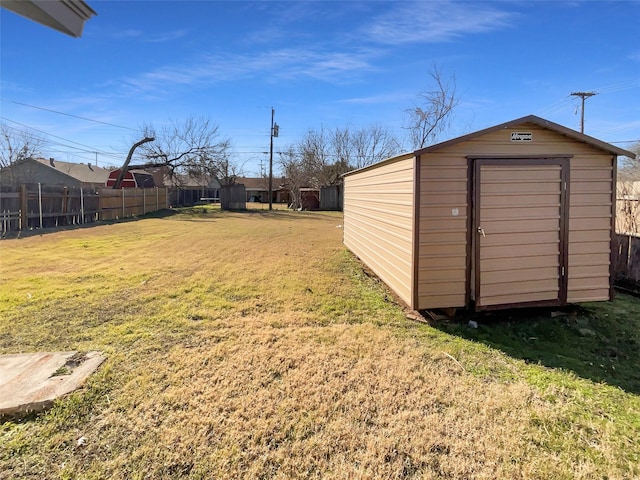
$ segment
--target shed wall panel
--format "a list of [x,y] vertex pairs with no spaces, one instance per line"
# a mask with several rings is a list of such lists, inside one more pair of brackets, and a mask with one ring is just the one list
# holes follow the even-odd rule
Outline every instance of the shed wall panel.
[[466,281],[468,202],[468,167],[466,159],[455,155],[426,155],[420,158],[420,186],[418,280],[418,309],[462,307],[466,305]]
[[414,188],[415,162],[414,157],[403,158],[374,169],[365,170],[345,177],[344,212],[344,244],[357,256],[407,304],[412,305],[414,214]]
[[595,149],[583,148],[570,162],[571,168],[569,238],[568,279],[568,302],[608,300],[610,296],[610,286],[609,275],[612,214],[612,191],[615,184],[613,158],[611,154],[606,154]]

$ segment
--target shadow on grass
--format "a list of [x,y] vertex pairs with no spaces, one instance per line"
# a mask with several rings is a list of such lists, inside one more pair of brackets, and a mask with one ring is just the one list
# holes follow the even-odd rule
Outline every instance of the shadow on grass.
[[297,211],[284,208],[280,205],[272,210],[268,210],[268,204],[264,204],[265,208],[249,207],[244,210],[221,210],[219,205],[207,205],[188,207],[179,207],[174,210],[182,216],[181,220],[187,221],[220,218],[226,215],[232,215],[245,216],[249,218],[268,218],[276,220],[294,220],[298,219],[313,220],[319,220],[324,219],[329,216],[340,219],[338,223],[342,224],[341,212],[331,211]]
[[18,239],[45,235],[64,231],[90,229],[108,225],[138,221],[139,220],[153,218],[164,218],[173,216],[181,212],[171,209],[164,209],[144,214],[146,215],[140,215],[118,219],[106,220],[102,220],[80,224],[65,225],[53,227],[37,228],[12,232],[8,232],[2,239]]
[[222,211],[218,205],[206,205],[202,206],[180,207],[160,210],[142,215],[110,220],[103,220],[82,224],[58,226],[39,229],[37,228],[13,232],[9,232],[0,238],[0,239],[18,239],[45,235],[63,231],[97,228],[101,226],[120,223],[133,222],[140,220],[154,218],[167,218],[180,215],[182,221],[196,221],[219,218],[226,214],[235,214],[265,218],[270,218],[279,220],[312,219],[320,220],[328,216],[336,217],[339,212],[319,211],[297,211],[286,209],[281,206],[272,210],[257,208],[250,208],[243,210]]
[[[434,327],[444,332],[484,344],[502,351],[512,357],[528,362],[570,371],[583,378],[619,387],[630,393],[640,394],[640,299],[619,293],[613,302],[601,302],[576,305],[558,309],[515,309],[486,313],[464,313],[452,320],[436,322]],[[478,323],[477,329],[469,326],[470,319]]]

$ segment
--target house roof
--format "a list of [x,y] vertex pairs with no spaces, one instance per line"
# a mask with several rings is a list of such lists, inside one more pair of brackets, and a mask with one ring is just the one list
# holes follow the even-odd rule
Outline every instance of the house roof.
[[530,115],[465,135],[420,149],[414,152],[415,155],[439,150],[445,147],[473,139],[477,137],[501,130],[512,128],[527,123],[533,124],[546,129],[553,131],[577,141],[588,144],[594,147],[607,152],[631,158],[635,158],[635,154],[597,139],[534,115]]
[[[245,186],[245,190],[266,191],[268,190],[268,178],[262,177],[239,177],[235,180],[237,184],[242,184]],[[273,191],[282,189],[286,182],[285,178],[281,177],[273,177],[272,183],[272,187]]]
[[73,178],[82,183],[92,183],[96,184],[100,183],[105,184],[111,171],[104,168],[89,164],[66,162],[53,159],[33,158],[23,160],[23,162],[33,161]]
[[46,26],[66,34],[77,38],[81,36],[85,22],[97,14],[88,4],[81,0],[2,0],[1,7]]
[[213,189],[220,188],[220,183],[215,177],[207,178],[202,178],[184,174],[172,174],[174,175],[165,174],[163,180],[165,185],[186,188],[190,187],[197,188],[211,188]]

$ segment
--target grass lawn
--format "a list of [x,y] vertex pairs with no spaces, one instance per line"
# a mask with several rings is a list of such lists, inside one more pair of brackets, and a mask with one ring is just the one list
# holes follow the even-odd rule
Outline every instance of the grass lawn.
[[0,242],[0,353],[69,350],[103,350],[109,358],[83,388],[59,401],[48,413],[0,423],[0,478],[67,479],[280,478],[575,479],[640,478],[640,300],[622,295],[614,302],[584,305],[563,312],[527,311],[475,317],[480,328],[469,328],[464,321],[439,322],[434,327],[410,321],[381,284],[367,275],[342,245],[341,214],[280,211],[229,213],[205,206],[168,216],[28,236]]

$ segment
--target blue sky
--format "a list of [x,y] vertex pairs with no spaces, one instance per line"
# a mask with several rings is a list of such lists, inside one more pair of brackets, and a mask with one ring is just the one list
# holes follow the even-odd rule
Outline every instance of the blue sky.
[[15,128],[31,127],[51,141],[44,154],[62,160],[79,162],[96,161],[102,166],[122,164],[129,146],[142,136],[137,130],[144,123],[161,124],[194,116],[206,116],[219,126],[221,136],[231,138],[235,158],[249,176],[259,174],[261,162],[268,162],[269,132],[272,106],[281,134],[274,142],[276,151],[300,139],[310,129],[380,125],[390,128],[407,148],[405,111],[415,102],[417,93],[432,87],[429,71],[436,64],[445,78],[455,76],[460,103],[447,139],[531,114],[580,130],[579,100],[569,94],[578,90],[599,92],[585,103],[585,133],[626,149],[640,139],[640,2],[558,1],[461,2],[307,1],[282,2],[204,1],[86,1],[98,14],[86,23],[83,36],[77,40],[1,9],[1,122]]

